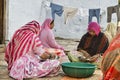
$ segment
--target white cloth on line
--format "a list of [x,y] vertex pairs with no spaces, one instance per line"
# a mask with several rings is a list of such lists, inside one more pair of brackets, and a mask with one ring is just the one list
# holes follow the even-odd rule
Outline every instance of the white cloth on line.
[[67,19],[71,19],[73,17],[75,17],[73,16],[77,13],[78,9],[76,8],[64,7],[63,6],[64,14],[64,22],[66,25]]

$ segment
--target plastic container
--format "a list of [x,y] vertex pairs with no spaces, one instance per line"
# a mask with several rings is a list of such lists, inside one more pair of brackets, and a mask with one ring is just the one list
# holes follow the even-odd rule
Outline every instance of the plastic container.
[[93,75],[94,72],[96,67],[94,64],[89,63],[75,62],[65,62],[67,63],[62,63],[62,69],[65,74],[71,77],[81,78],[85,78]]

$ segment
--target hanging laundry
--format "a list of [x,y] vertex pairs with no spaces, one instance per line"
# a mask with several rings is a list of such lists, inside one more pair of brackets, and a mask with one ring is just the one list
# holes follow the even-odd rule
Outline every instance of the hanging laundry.
[[106,14],[106,9],[101,8],[100,11],[100,15],[105,14]]
[[89,9],[85,8],[80,7],[79,9],[78,7],[78,10],[76,14],[82,16],[83,17],[88,16],[88,10]]
[[100,22],[102,23],[104,16],[105,18],[106,13],[106,9],[104,8],[100,8]]
[[118,0],[118,4],[120,8],[120,0]]
[[120,21],[120,12],[119,5],[117,5],[115,6],[107,7],[107,22],[111,22],[112,13],[116,13],[117,17],[117,21]]
[[40,16],[40,21],[41,23],[46,19],[48,11],[50,11],[50,2],[46,1],[44,1],[41,3]]
[[64,10],[64,23],[66,24],[68,17],[70,19],[71,18],[77,13],[78,9],[76,8],[65,7],[63,8]]
[[117,26],[120,27],[120,21],[119,21]]
[[43,1],[43,3],[44,5],[49,7],[50,6],[50,2],[48,1]]
[[55,14],[58,14],[56,15],[61,16],[63,12],[63,6],[58,5],[53,3],[50,3],[51,11],[53,20],[54,18],[55,20]]
[[97,22],[100,23],[100,8],[96,9],[89,9],[89,19],[88,23],[90,23],[92,21],[92,17],[96,16],[95,17],[97,18]]

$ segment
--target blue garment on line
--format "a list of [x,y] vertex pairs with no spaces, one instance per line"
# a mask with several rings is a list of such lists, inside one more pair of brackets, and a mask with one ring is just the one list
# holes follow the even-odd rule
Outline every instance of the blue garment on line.
[[50,3],[51,11],[53,20],[54,18],[55,20],[55,14],[58,14],[56,15],[61,16],[63,12],[63,6],[58,5],[53,3]]
[[100,9],[89,9],[89,19],[88,23],[90,23],[92,21],[92,17],[94,17],[94,15],[97,19],[97,22],[100,23]]

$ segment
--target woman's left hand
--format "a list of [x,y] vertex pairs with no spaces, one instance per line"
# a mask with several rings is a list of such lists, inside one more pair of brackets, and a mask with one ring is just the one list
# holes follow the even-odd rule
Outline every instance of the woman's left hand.
[[93,62],[97,60],[100,55],[101,54],[97,54],[93,56],[90,58],[90,61]]

